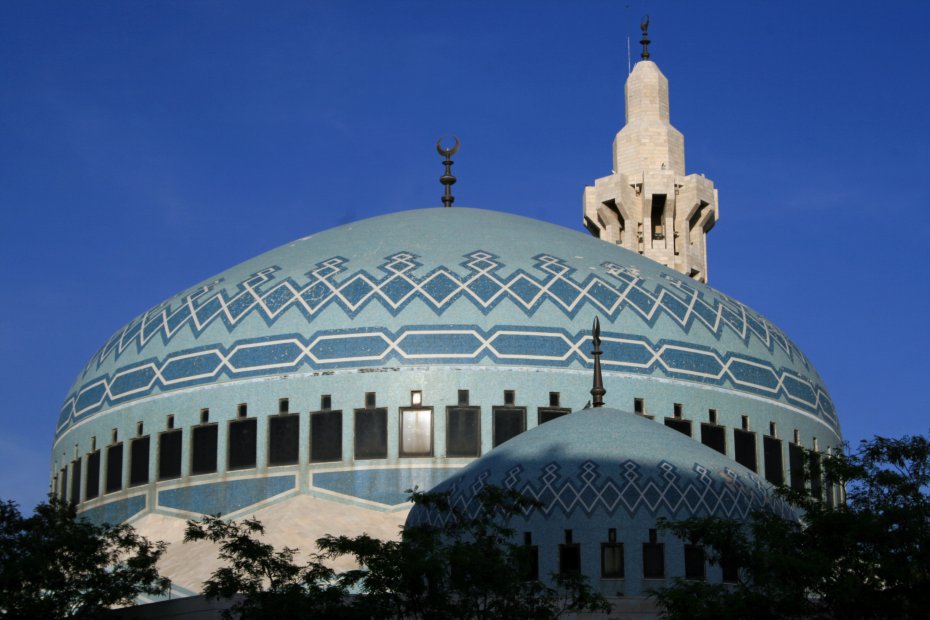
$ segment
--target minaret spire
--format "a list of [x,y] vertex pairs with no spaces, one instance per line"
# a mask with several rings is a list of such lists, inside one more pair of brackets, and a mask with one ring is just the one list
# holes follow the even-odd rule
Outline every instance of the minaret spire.
[[640,26],[642,33],[642,38],[640,42],[643,46],[643,50],[640,57],[644,60],[649,60],[650,56],[648,46],[651,42],[648,37],[649,16],[647,13],[641,21]]
[[686,174],[684,136],[670,123],[669,83],[656,64],[650,60],[648,28],[651,20],[647,14],[640,23],[642,34],[642,59],[635,64],[625,83],[625,124],[615,137],[613,148],[613,174],[596,180],[593,186],[584,189],[584,224],[592,234],[607,242],[622,246],[701,282],[707,282],[707,259],[706,236],[719,218],[717,191],[711,181],[698,174]]
[[439,139],[436,144],[437,152],[444,157],[443,163],[445,166],[444,174],[440,177],[440,182],[445,188],[444,194],[442,201],[445,208],[451,208],[454,198],[451,192],[451,186],[458,180],[451,174],[451,167],[454,163],[451,158],[458,150],[460,146],[460,140],[454,135],[454,146],[445,149],[442,145],[443,138]]
[[592,407],[596,408],[604,406],[603,397],[606,393],[603,382],[600,359],[602,352],[600,348],[600,327],[598,317],[595,317],[593,322],[592,333],[593,348],[592,353],[594,360],[594,369],[593,386],[590,392],[592,396]]

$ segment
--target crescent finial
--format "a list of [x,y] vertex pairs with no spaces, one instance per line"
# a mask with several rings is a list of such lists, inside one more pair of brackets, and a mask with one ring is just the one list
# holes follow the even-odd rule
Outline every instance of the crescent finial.
[[437,142],[436,147],[439,154],[447,158],[451,157],[452,155],[456,154],[460,146],[460,141],[457,136],[453,135],[454,145],[450,148],[444,148],[442,144],[444,137],[441,137]]

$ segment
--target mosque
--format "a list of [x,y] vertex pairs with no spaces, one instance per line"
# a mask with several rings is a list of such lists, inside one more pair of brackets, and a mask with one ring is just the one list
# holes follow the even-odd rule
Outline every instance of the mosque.
[[[307,549],[325,533],[393,537],[411,512],[405,489],[448,489],[457,505],[469,509],[477,490],[489,483],[519,490],[542,503],[515,526],[521,540],[535,550],[539,578],[561,571],[580,571],[614,603],[635,606],[646,591],[675,576],[714,581],[733,579],[726,569],[708,564],[701,550],[656,529],[656,518],[711,514],[741,517],[756,509],[787,510],[771,493],[772,484],[787,483],[835,503],[843,490],[804,480],[802,451],[829,453],[843,443],[830,395],[812,364],[790,339],[759,313],[709,286],[708,234],[720,218],[716,188],[701,174],[686,174],[683,136],[670,123],[668,81],[650,57],[644,28],[644,52],[625,83],[626,122],[613,143],[613,173],[583,190],[583,232],[501,212],[457,207],[400,211],[313,234],[243,262],[166,300],[119,329],[81,369],[59,412],[52,454],[51,488],[93,521],[129,522],[148,538],[171,543],[161,571],[172,580],[172,597],[194,596],[217,563],[214,554],[182,541],[185,520],[216,512],[233,519],[254,515],[267,526],[269,543]],[[452,206],[451,149],[439,149],[446,158],[446,205]],[[598,354],[606,396],[590,387]],[[415,510],[410,520],[441,520],[444,515]]]

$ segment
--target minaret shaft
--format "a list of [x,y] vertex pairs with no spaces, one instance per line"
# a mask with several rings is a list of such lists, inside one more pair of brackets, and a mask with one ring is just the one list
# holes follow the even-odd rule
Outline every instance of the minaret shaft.
[[702,175],[685,175],[684,136],[671,125],[668,82],[655,63],[644,59],[636,64],[625,85],[626,124],[615,137],[613,148],[614,174],[596,180],[593,187],[586,187],[584,193],[584,223],[591,233],[608,242],[620,245],[703,282],[707,281],[706,236],[719,217],[716,188]]

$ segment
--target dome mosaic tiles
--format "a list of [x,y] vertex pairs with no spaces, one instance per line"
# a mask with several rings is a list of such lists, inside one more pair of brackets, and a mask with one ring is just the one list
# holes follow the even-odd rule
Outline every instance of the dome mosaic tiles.
[[353,223],[288,244],[241,264],[158,305],[117,331],[88,362],[64,401],[58,421],[58,435],[80,421],[114,406],[194,386],[260,376],[326,372],[332,369],[443,365],[590,368],[590,335],[585,327],[596,314],[603,321],[604,370],[714,385],[780,402],[838,429],[833,404],[819,376],[795,344],[765,318],[735,300],[628,251],[571,230],[514,215],[471,209],[428,209],[394,214]]

